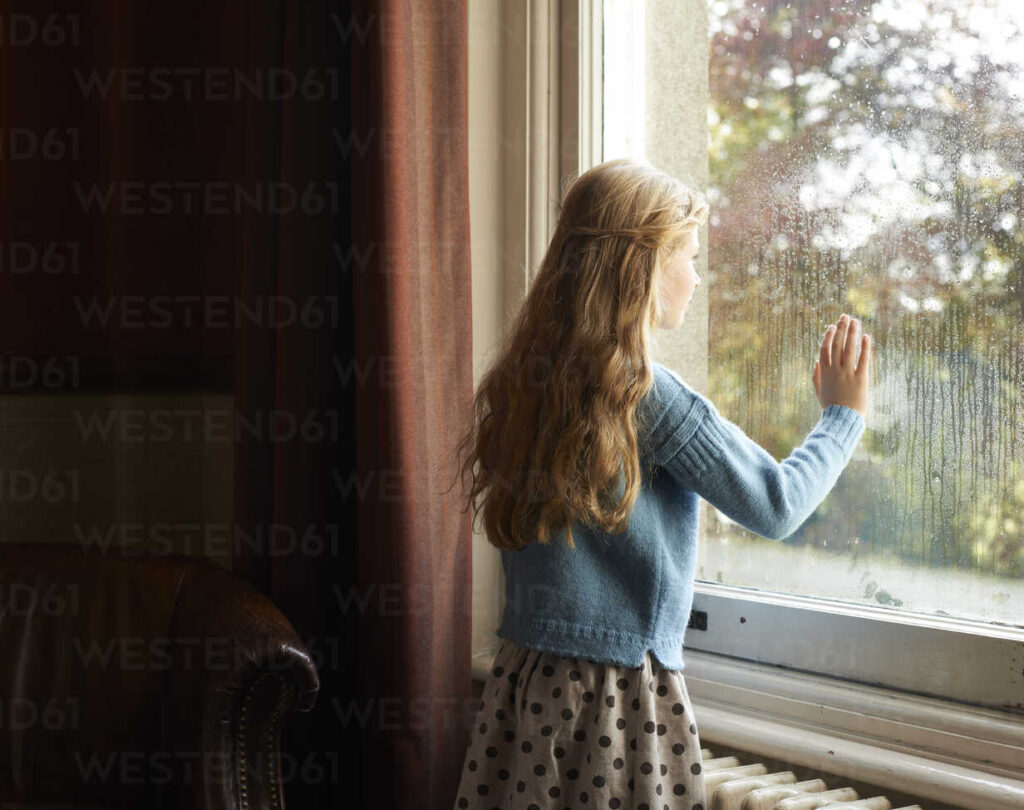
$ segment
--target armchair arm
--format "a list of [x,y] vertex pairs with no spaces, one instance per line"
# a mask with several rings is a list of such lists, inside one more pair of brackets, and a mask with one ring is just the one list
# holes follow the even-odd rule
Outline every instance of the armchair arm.
[[313,707],[320,686],[315,666],[300,637],[278,608],[247,582],[211,563],[201,562],[183,572],[170,630],[173,664],[167,671],[164,739],[180,770],[172,781],[179,795],[170,798],[173,806],[210,810],[229,808],[259,810],[284,808],[279,745],[281,727],[293,710],[308,711]]

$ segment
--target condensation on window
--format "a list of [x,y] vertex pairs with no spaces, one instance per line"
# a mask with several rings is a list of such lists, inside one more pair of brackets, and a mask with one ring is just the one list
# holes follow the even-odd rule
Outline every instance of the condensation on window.
[[[903,0],[793,1],[712,0],[709,4],[709,320],[710,392],[719,409],[781,461],[800,443],[821,411],[810,378],[824,329],[844,312],[860,319],[875,344],[868,429],[832,493],[804,525],[780,544],[768,544],[711,512],[701,578],[786,591],[821,594],[948,615],[1020,623],[1024,590],[1024,135],[1024,4],[1017,0]],[[742,551],[754,545],[775,564]]]

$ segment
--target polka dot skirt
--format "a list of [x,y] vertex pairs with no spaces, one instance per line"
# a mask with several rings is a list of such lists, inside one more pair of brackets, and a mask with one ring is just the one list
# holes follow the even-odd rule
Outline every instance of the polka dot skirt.
[[463,766],[455,808],[481,810],[562,810],[568,808],[639,810],[704,810],[706,800],[698,730],[681,671],[664,670],[649,650],[640,669],[522,648],[503,638],[480,701]]

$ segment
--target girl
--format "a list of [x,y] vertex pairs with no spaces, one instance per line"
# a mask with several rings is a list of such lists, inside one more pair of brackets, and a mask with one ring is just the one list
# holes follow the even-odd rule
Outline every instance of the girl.
[[474,473],[469,498],[476,514],[483,511],[487,540],[500,549],[507,588],[499,647],[470,732],[455,808],[618,808],[703,810],[707,807],[698,727],[684,681],[683,640],[692,604],[699,496],[759,536],[779,540],[789,535],[812,513],[832,488],[864,431],[871,343],[845,314],[826,330],[811,379],[823,414],[802,445],[780,464],[675,373],[649,358],[652,328],[677,328],[700,280],[693,265],[708,210],[703,196],[647,163],[617,158],[594,167],[576,179],[563,200],[554,236],[515,322],[475,397],[476,426],[461,441],[472,445],[461,471]]

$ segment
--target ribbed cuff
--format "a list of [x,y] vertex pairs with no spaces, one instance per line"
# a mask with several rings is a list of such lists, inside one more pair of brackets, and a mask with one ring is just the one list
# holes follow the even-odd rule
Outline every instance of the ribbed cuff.
[[843,449],[847,457],[849,457],[864,431],[866,426],[863,416],[856,410],[848,406],[837,404],[831,404],[823,410],[819,423],[819,428],[835,439]]

